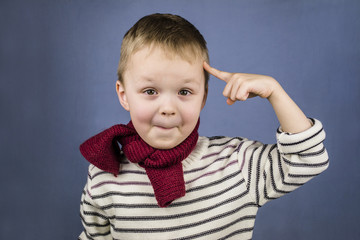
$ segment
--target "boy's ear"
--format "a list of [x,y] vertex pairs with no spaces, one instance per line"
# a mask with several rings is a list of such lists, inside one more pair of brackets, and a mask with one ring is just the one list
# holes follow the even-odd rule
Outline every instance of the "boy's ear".
[[118,95],[119,101],[122,106],[125,110],[129,111],[129,106],[125,92],[124,84],[122,83],[118,80],[116,83],[116,90]]

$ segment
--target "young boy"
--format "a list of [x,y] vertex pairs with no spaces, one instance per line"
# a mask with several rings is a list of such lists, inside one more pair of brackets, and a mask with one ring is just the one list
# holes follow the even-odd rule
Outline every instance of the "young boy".
[[[328,165],[328,156],[323,144],[325,134],[320,121],[307,118],[274,78],[261,75],[223,72],[209,66],[208,54],[205,40],[193,25],[181,17],[167,14],[153,14],[140,19],[125,35],[122,43],[116,90],[122,107],[130,113],[131,121],[126,125],[116,125],[89,139],[80,146],[81,153],[90,163],[88,178],[81,200],[81,216],[84,230],[78,239],[251,239],[257,211],[264,204],[294,190],[326,169]],[[238,137],[199,137],[197,132],[199,125],[199,115],[206,102],[209,73],[227,83],[223,93],[230,105],[237,101],[244,101],[248,98],[258,96],[265,98],[271,103],[281,125],[276,134],[278,144],[268,145]]]

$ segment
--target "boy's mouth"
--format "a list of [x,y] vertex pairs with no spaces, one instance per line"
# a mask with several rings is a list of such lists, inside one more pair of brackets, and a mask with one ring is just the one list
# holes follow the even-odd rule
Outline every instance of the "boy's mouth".
[[175,127],[170,127],[160,126],[159,125],[155,126],[155,127],[165,130],[169,130],[174,128]]
[[161,130],[165,131],[169,131],[177,127],[177,125],[161,124],[155,124],[154,127]]
[[154,122],[153,125],[154,127],[164,130],[170,130],[178,127],[179,126],[178,121],[167,122],[163,122],[159,121],[158,122]]

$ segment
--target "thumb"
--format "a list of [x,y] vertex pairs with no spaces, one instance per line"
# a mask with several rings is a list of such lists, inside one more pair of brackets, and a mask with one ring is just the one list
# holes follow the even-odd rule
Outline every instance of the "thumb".
[[236,102],[234,101],[229,98],[227,98],[227,101],[226,101],[228,105],[232,105]]

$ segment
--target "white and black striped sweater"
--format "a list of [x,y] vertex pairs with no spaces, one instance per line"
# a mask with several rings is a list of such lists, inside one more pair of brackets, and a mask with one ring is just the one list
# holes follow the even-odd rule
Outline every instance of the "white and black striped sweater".
[[319,120],[312,120],[314,124],[311,128],[301,133],[289,134],[277,130],[277,145],[268,145],[242,138],[216,137],[200,137],[196,147],[189,157],[183,161],[184,176],[186,188],[186,195],[165,208],[158,207],[151,185],[144,169],[124,159],[118,177],[90,165],[88,180],[82,195],[81,206],[81,214],[84,230],[78,239],[142,239],[251,239],[258,208],[268,202],[294,190],[325,170],[328,166],[328,156],[323,143],[326,135]]

